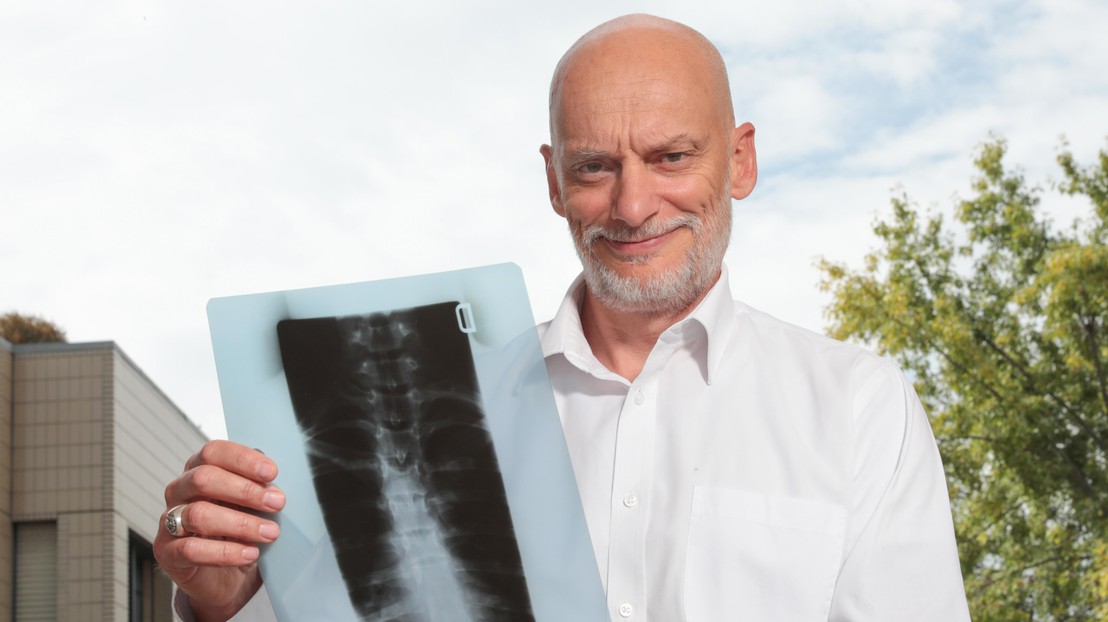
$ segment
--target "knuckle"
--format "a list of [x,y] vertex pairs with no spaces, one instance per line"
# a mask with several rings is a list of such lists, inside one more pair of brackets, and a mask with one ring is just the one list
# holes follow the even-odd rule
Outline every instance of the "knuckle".
[[244,480],[240,486],[240,498],[244,500],[249,500],[253,502],[260,502],[260,487],[256,484],[248,480]]
[[180,545],[180,557],[191,563],[195,563],[201,560],[202,547],[203,543],[200,538],[191,537],[184,538]]
[[234,554],[239,545],[228,541],[223,541],[220,546],[218,556],[220,561],[225,564],[231,564],[234,559]]
[[200,450],[190,456],[185,463],[185,471],[190,470],[204,463],[206,455],[210,455],[211,449],[208,448],[212,441],[208,441]]
[[218,461],[222,448],[222,441],[215,440],[209,441],[203,446],[198,454],[199,460],[202,464],[210,464]]
[[209,504],[201,502],[195,502],[186,505],[182,513],[182,519],[188,530],[197,533],[203,533],[207,531],[206,528],[207,524],[210,520],[212,507]]
[[236,535],[245,535],[250,533],[253,521],[252,517],[244,513],[239,513],[236,518],[234,527]]
[[213,483],[217,478],[217,471],[216,467],[205,465],[201,465],[190,471],[190,479],[193,486],[197,492],[204,494],[210,493],[213,487]]

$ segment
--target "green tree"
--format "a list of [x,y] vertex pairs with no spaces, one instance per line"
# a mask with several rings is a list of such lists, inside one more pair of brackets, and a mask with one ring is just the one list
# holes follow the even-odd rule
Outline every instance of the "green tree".
[[892,199],[892,216],[873,227],[881,243],[858,270],[824,260],[822,288],[833,296],[826,311],[834,337],[864,341],[896,359],[908,372],[928,410],[945,464],[968,599],[975,622],[1018,620],[1108,620],[1108,246],[1108,152],[1102,151],[1096,164],[1081,167],[1065,147],[1058,158],[1063,179],[1047,189],[1088,199],[1093,213],[1069,227],[1055,228],[1039,210],[1044,190],[1004,167],[1005,142],[996,138],[979,149],[971,197],[957,203],[952,227],[939,215],[923,212],[904,195]]
[[49,343],[66,341],[66,334],[62,329],[53,323],[38,316],[21,314],[16,312],[8,312],[0,316],[0,336],[13,344],[26,343]]

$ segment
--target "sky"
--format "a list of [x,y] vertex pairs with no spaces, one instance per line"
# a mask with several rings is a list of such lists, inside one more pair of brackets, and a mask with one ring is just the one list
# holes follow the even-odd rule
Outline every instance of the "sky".
[[[623,13],[646,12],[688,23],[716,42],[728,65],[737,118],[755,124],[760,179],[752,196],[734,204],[734,232],[726,260],[734,296],[783,319],[820,332],[827,324],[816,262],[822,257],[857,267],[876,243],[870,225],[889,213],[889,199],[902,192],[941,213],[969,193],[974,149],[992,135],[1008,140],[1008,162],[1042,184],[1060,176],[1055,161],[1063,135],[1079,161],[1089,163],[1108,143],[1108,4],[1098,0],[1003,0],[612,2],[566,0],[541,6],[498,0],[467,2],[217,2],[0,0],[0,313],[13,310],[45,317],[66,329],[70,342],[113,340],[211,438],[225,435],[204,305],[213,297],[373,280],[515,261],[523,271],[537,322],[550,318],[579,268],[564,222],[549,207],[539,146],[548,140],[546,101],[550,73],[566,48],[589,28]],[[1088,211],[1086,204],[1047,193],[1042,207],[1059,227]]]

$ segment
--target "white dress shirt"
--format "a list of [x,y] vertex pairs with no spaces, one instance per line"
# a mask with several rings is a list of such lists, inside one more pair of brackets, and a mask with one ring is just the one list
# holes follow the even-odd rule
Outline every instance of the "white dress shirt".
[[893,364],[859,348],[787,324],[731,299],[726,271],[694,313],[662,334],[634,383],[609,371],[596,359],[584,337],[579,316],[581,278],[573,286],[553,320],[540,327],[542,345],[613,620],[666,622],[751,621],[954,622],[969,619],[942,466],[927,418],[911,386]]
[[[609,371],[595,358],[583,334],[579,314],[582,278],[575,281],[553,320],[539,327],[543,350],[566,437],[612,619],[646,622],[791,621],[875,622],[902,621],[956,622],[969,619],[956,548],[943,470],[929,424],[912,387],[894,365],[859,348],[792,326],[731,299],[726,272],[694,312],[662,334],[634,383]],[[242,622],[274,619],[263,590],[234,620]]]

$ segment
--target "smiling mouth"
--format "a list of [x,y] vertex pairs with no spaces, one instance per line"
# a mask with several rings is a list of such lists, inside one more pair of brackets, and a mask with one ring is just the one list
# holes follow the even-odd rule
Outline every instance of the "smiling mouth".
[[635,255],[649,253],[661,246],[673,236],[680,227],[675,227],[666,231],[657,234],[630,240],[621,240],[606,236],[601,238],[612,249],[622,254]]
[[585,227],[580,234],[580,243],[583,250],[593,256],[599,250],[598,244],[616,259],[636,263],[648,260],[668,243],[680,230],[687,229],[695,235],[701,224],[700,218],[692,214],[683,214],[665,221],[652,220],[636,228],[619,226],[619,222],[606,226],[597,224]]

